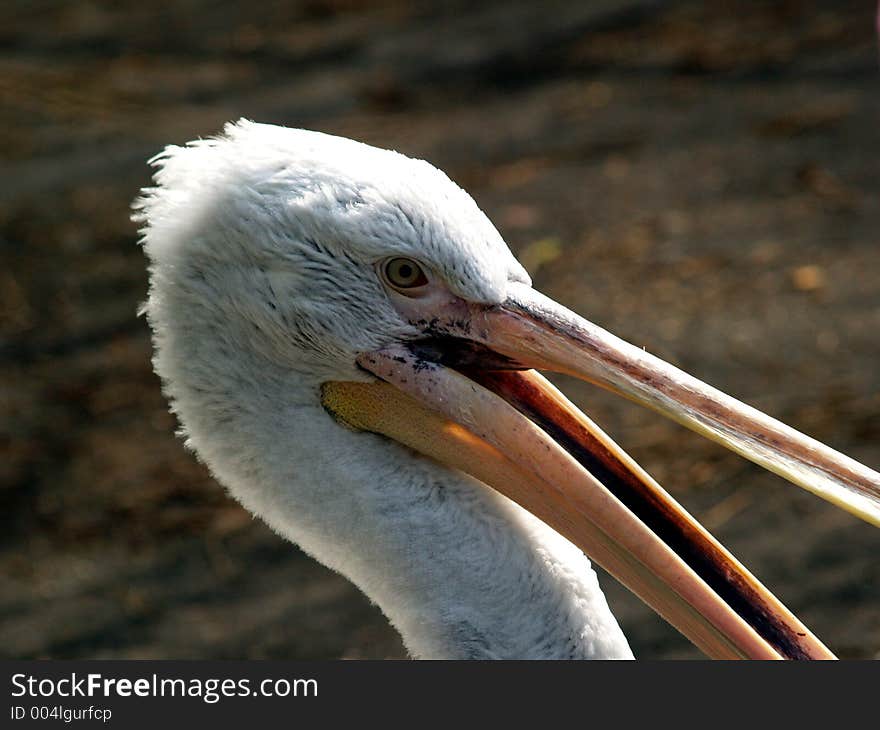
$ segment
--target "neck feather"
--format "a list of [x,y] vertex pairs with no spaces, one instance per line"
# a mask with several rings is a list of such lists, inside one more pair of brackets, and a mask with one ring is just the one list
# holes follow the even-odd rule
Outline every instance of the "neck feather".
[[204,351],[209,338],[170,327],[157,328],[155,364],[191,444],[235,498],[279,533],[328,566],[345,575],[376,603],[400,632],[412,656],[428,658],[630,658],[630,649],[607,605],[589,561],[577,548],[512,502],[467,475],[446,468],[380,436],[346,430],[320,408],[317,384],[304,383],[301,378],[263,364]]

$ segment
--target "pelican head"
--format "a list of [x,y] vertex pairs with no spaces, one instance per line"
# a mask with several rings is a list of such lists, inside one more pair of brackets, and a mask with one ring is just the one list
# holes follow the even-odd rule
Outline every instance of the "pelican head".
[[384,610],[415,657],[629,657],[629,647],[603,599],[586,552],[712,657],[832,658],[830,651],[664,490],[535,369],[562,372],[596,383],[661,412],[870,521],[880,521],[880,475],[618,339],[538,293],[500,235],[471,197],[431,164],[331,135],[241,121],[227,126],[221,137],[168,148],[154,159],[156,183],[135,204],[150,265],[150,290],[145,310],[154,334],[154,365],[190,446],[238,500],[282,534],[353,581]]

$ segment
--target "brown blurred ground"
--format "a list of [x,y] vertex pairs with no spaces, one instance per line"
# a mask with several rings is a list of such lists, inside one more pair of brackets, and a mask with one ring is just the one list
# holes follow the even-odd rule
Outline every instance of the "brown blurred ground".
[[[443,3],[275,2],[248,13],[248,4],[202,0],[168,3],[6,1],[0,19],[0,368],[2,372],[0,451],[0,654],[9,657],[401,657],[401,644],[377,610],[347,584],[250,519],[182,448],[150,367],[148,332],[134,312],[145,293],[144,263],[126,207],[150,175],[144,161],[164,145],[207,135],[238,116],[338,133],[427,158],[471,191],[534,275],[537,286],[595,321],[872,466],[880,467],[880,174],[880,82],[870,3],[834,0],[803,2],[549,2]],[[880,650],[880,533],[642,409],[567,380],[563,387],[708,525],[842,657],[874,657]],[[694,656],[696,651],[612,581],[605,581],[611,600],[639,656]]]

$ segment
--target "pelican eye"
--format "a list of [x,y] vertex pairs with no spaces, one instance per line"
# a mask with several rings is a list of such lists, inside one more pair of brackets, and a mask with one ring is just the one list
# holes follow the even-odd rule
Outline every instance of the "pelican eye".
[[401,257],[397,257],[387,260],[382,267],[382,273],[387,283],[392,287],[399,290],[408,290],[418,288],[428,284],[428,279],[420,265],[412,259]]

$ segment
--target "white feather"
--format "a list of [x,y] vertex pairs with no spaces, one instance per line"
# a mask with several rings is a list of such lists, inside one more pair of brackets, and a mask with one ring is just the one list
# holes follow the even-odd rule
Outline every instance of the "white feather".
[[484,303],[502,302],[510,281],[528,282],[528,276],[471,197],[430,164],[330,135],[241,121],[227,126],[221,137],[168,148],[154,159],[156,184],[135,205],[150,266],[150,288],[145,310],[154,334],[154,365],[189,445],[242,504],[318,560],[348,577],[376,602],[400,632],[412,656],[439,658],[629,658],[630,650],[581,551],[518,506],[469,476],[443,467],[381,437],[349,431],[332,420],[320,406],[319,386],[327,380],[367,380],[354,364],[356,354],[417,334],[388,301],[375,273],[375,263],[391,255],[413,256],[427,263],[457,296]]

